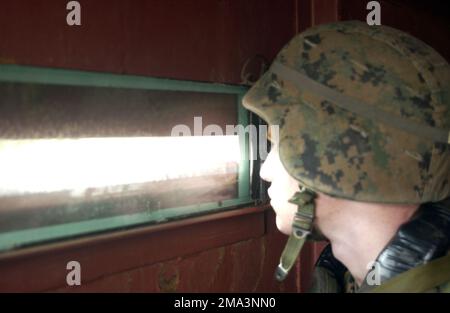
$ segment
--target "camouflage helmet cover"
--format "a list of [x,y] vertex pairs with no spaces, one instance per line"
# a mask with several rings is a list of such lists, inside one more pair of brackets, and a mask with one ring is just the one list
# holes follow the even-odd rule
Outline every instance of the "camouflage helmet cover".
[[242,101],[245,107],[259,115],[271,125],[279,125],[279,146],[280,158],[288,173],[306,187],[332,196],[362,201],[392,203],[414,203],[435,202],[450,196],[450,145],[448,140],[450,125],[450,69],[448,63],[428,45],[401,31],[385,26],[369,26],[361,22],[347,21],[313,27],[294,37],[280,52],[271,67],[249,91]]

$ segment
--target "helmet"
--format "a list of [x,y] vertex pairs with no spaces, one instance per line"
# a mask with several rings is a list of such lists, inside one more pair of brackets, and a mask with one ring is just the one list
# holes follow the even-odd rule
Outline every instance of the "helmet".
[[361,201],[388,203],[413,203],[436,202],[450,196],[450,69],[448,63],[433,49],[419,40],[401,31],[385,26],[372,26],[356,21],[347,21],[313,27],[295,37],[281,50],[270,68],[248,92],[243,99],[244,106],[262,117],[270,125],[279,125],[279,147],[280,159],[288,173],[308,189],[337,197]]

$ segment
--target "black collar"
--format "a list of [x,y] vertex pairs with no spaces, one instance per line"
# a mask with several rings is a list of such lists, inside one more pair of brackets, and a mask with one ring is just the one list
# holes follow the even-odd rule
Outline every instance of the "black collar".
[[[437,203],[430,203],[422,204],[411,219],[400,227],[396,234],[379,255],[375,264],[378,268],[378,272],[381,284],[382,283],[399,274],[426,263],[432,260],[446,255],[449,249],[450,237],[450,197],[445,200]],[[362,288],[367,288],[367,279],[363,284]]]

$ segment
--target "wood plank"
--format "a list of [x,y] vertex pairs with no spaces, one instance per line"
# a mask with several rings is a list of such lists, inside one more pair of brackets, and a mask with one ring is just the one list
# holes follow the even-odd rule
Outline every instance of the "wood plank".
[[28,292],[33,291],[42,291],[64,287],[66,283],[66,264],[70,261],[77,261],[82,265],[82,282],[88,282],[103,276],[153,264],[162,261],[246,240],[263,236],[265,232],[264,212],[266,207],[248,207],[246,208],[198,217],[170,223],[92,237],[9,253],[0,256],[0,291]]

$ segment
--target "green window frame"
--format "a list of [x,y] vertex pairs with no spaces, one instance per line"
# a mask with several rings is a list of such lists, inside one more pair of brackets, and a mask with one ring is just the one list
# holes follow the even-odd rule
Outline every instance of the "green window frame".
[[[251,170],[249,137],[247,132],[239,137],[241,156],[239,163],[238,180],[238,198],[165,209],[156,211],[130,214],[48,226],[43,227],[3,232],[0,227],[0,252],[12,250],[29,246],[116,230],[158,223],[235,208],[253,202],[251,195]],[[40,84],[51,85],[78,86],[86,86],[112,88],[123,88],[166,91],[179,91],[230,94],[236,95],[238,118],[237,123],[246,127],[249,123],[249,112],[240,104],[247,87],[208,83],[176,80],[130,75],[90,72],[74,70],[43,68],[15,65],[0,65],[0,83],[5,82]]]

